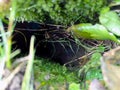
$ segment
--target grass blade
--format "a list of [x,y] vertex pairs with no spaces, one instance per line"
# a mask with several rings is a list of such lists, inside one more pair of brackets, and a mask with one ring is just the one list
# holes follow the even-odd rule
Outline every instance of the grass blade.
[[28,57],[29,61],[28,59],[28,64],[26,68],[25,75],[23,79],[22,85],[22,89],[20,90],[31,90],[29,89],[33,86],[30,85],[31,74],[32,76],[31,72],[32,74],[33,67],[34,53],[34,41],[35,37],[33,36],[32,35],[30,45],[29,58]]

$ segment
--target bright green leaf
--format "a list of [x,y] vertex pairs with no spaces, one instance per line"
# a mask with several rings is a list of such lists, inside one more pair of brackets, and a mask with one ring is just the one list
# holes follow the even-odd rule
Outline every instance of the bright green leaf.
[[91,39],[102,40],[110,40],[114,41],[118,43],[120,43],[120,41],[111,33],[109,33],[105,27],[99,24],[91,25],[93,24],[87,23],[85,24],[80,24],[71,26],[73,27],[68,28],[68,31],[72,31],[75,36],[79,38]]
[[107,12],[103,14],[100,15],[99,19],[101,24],[105,26],[109,31],[118,36],[120,36],[120,19],[118,15],[114,12],[112,11],[108,11],[110,12]]

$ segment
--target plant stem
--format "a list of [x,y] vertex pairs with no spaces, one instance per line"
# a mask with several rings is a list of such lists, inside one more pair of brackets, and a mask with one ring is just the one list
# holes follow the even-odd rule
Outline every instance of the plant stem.
[[30,85],[31,75],[33,68],[34,52],[34,41],[35,37],[33,36],[32,35],[30,45],[30,47],[29,51],[30,49],[29,54],[29,59],[28,57],[29,60],[27,64],[28,64],[26,68],[25,74],[23,80],[22,85],[22,89],[20,90],[33,90],[29,88],[33,86]]
[[10,70],[11,66],[11,59],[10,61],[11,57],[10,54],[11,56],[11,46],[12,42],[11,37],[13,30],[13,25],[15,17],[16,6],[16,2],[14,0],[10,1],[12,2],[12,7],[10,13],[9,21],[8,28],[8,32],[10,32],[10,35],[7,36],[7,49],[6,47],[7,56],[6,54],[7,60],[6,64],[7,68],[9,68]]

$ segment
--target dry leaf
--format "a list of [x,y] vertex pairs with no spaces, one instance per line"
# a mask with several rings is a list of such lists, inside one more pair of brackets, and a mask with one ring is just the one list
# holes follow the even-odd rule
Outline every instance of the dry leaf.
[[105,79],[106,84],[110,90],[120,90],[120,66],[116,65],[120,63],[120,54],[119,56],[120,52],[120,47],[119,47],[117,48],[116,48],[110,51],[105,53],[101,59],[101,65],[104,81]]

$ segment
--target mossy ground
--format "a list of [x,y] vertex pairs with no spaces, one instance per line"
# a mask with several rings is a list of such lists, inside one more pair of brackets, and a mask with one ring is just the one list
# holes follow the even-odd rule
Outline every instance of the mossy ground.
[[[79,68],[76,70],[72,70],[72,71],[67,68],[66,67],[54,62],[49,61],[51,60],[40,58],[36,58],[34,62],[34,72],[35,82],[38,82],[39,83],[37,87],[42,88],[42,90],[48,90],[45,88],[50,87],[54,87],[55,90],[59,90],[61,86],[63,89],[64,87],[64,90],[65,90],[67,83],[69,86],[68,85],[69,89],[71,87],[75,87],[80,85],[80,87],[78,87],[83,89],[81,90],[87,89],[89,85],[92,80],[96,78],[102,80],[102,73],[100,71],[99,65],[96,65],[96,67],[91,67],[90,61],[87,65],[83,66],[86,67],[87,67],[90,69],[84,73],[83,74],[82,76],[78,74],[81,74],[79,73],[81,69]],[[95,62],[100,62],[96,60]],[[78,90],[80,89],[75,89]],[[51,88],[50,90],[52,90]],[[99,68],[96,68],[97,67]]]
[[34,62],[34,70],[35,80],[39,82],[40,82],[41,86],[49,85],[53,85],[53,86],[57,84],[61,84],[75,82],[77,83],[79,80],[77,76],[76,71],[72,71],[68,70],[65,66],[62,66],[57,63],[52,62],[46,59],[41,58],[37,58]]

